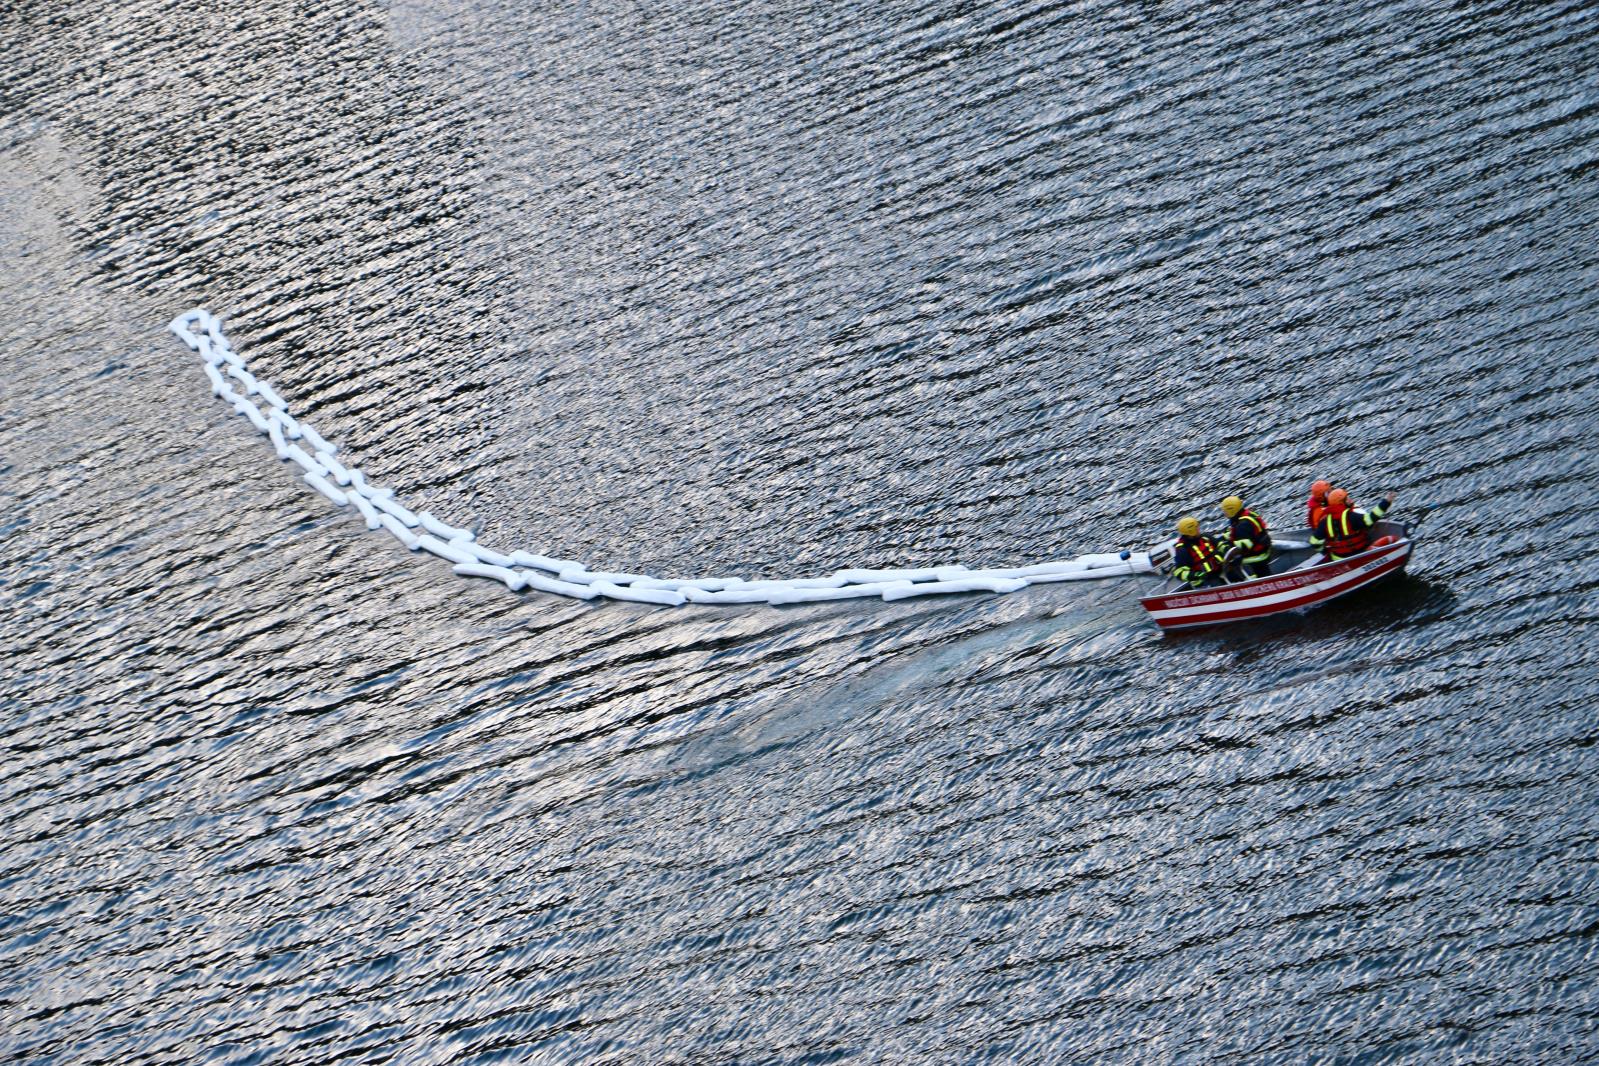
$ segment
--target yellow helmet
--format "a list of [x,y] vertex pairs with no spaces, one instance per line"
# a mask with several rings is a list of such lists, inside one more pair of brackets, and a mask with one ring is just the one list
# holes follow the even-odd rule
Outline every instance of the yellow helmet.
[[1225,515],[1230,518],[1234,517],[1242,510],[1244,505],[1242,499],[1235,495],[1227,497],[1221,501],[1220,508]]
[[1200,528],[1197,518],[1190,516],[1185,516],[1178,521],[1177,526],[1177,530],[1180,535],[1187,536],[1198,536]]

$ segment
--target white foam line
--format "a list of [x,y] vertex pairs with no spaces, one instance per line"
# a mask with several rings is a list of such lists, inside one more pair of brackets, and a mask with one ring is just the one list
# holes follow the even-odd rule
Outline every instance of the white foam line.
[[265,434],[269,433],[270,425],[257,406],[246,399],[240,398],[233,405],[236,412],[246,417],[259,432]]
[[551,574],[556,575],[571,567],[581,565],[562,560],[553,559],[519,549],[510,553],[513,565],[524,568],[544,570]]
[[385,513],[378,516],[380,522],[387,530],[409,550],[415,551],[420,549],[420,539],[403,523],[390,514]]
[[743,586],[739,586],[717,590],[706,590],[690,585],[681,589],[681,593],[691,602],[702,604],[738,604],[769,603],[773,589],[753,589]]
[[1017,591],[1027,586],[1027,581],[1015,579],[959,579],[955,580],[914,583],[896,583],[885,589],[881,595],[884,600],[896,600],[916,596],[963,592],[985,592],[1004,594]]
[[288,439],[297,441],[303,438],[298,422],[283,409],[275,408],[268,412],[268,418],[281,426]]
[[[289,412],[289,405],[265,379],[254,376],[223,334],[220,319],[201,307],[173,318],[168,329],[199,356],[213,392],[269,438],[277,457],[302,467],[304,481],[340,508],[352,503],[370,530],[384,529],[410,551],[424,550],[451,563],[456,574],[502,581],[512,592],[527,589],[586,600],[598,598],[662,605],[800,604],[872,597],[888,600],[962,592],[1011,593],[1029,585],[1149,573],[1154,571],[1148,553],[1103,553],[1016,567],[973,570],[957,564],[930,567],[838,570],[833,575],[747,581],[737,577],[659,578],[644,574],[589,570],[585,564],[517,549],[503,553],[480,544],[470,529],[450,525],[426,511],[414,511],[393,498],[393,490],[369,485],[357,465],[337,458],[339,448]],[[245,396],[230,387],[229,378],[244,385]],[[246,396],[259,396],[266,404],[265,412]]]
[[473,555],[479,562],[489,565],[505,568],[516,566],[515,560],[511,557],[475,543],[462,541],[453,541],[449,543]]
[[436,555],[456,563],[467,563],[478,564],[476,557],[469,552],[463,550],[450,543],[440,540],[432,535],[425,533],[418,538],[422,549]]
[[362,515],[369,530],[375,530],[381,527],[379,516],[369,501],[358,492],[345,492],[348,499]]
[[409,529],[416,529],[420,524],[418,516],[403,506],[386,496],[363,494],[368,496],[375,507],[396,519]]
[[597,593],[611,599],[669,606],[681,606],[685,601],[684,593],[662,589],[637,589],[604,580],[597,580],[590,585]]
[[527,587],[564,596],[588,600],[596,598],[601,593],[592,585],[577,585],[551,578],[535,572],[523,572]]
[[341,486],[349,486],[352,482],[351,472],[334,457],[331,451],[319,451],[316,457],[319,462],[328,469],[335,482]]
[[288,454],[288,459],[303,468],[307,473],[325,477],[327,473],[326,469],[297,445],[289,444],[285,450]]
[[286,460],[290,457],[287,448],[287,444],[284,438],[281,426],[274,422],[269,424],[268,436],[273,444],[277,457],[281,460]]
[[525,585],[522,575],[506,567],[483,563],[469,562],[454,564],[453,571],[458,575],[490,578],[502,581],[511,591],[520,591]]
[[856,598],[879,597],[887,590],[898,586],[911,587],[911,582],[877,582],[833,588],[801,588],[773,589],[768,592],[768,602],[774,604],[792,604],[829,601]]
[[451,526],[437,519],[427,511],[422,511],[416,513],[423,528],[443,540],[473,540],[473,534],[468,530]]
[[340,508],[349,504],[347,495],[330,483],[324,477],[317,474],[308,472],[304,476],[304,480],[315,488]]

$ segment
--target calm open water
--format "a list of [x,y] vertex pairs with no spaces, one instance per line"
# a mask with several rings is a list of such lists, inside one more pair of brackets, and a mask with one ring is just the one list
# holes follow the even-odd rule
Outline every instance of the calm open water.
[[[1241,3],[525,4],[479,0],[219,5],[51,0],[0,11],[0,1058],[40,1062],[1146,1062],[1573,1063],[1599,1058],[1598,598],[1592,550],[1599,468],[1599,12],[1590,3]],[[328,507],[220,402],[165,322],[197,303],[223,314],[238,350],[377,478],[492,539],[621,569],[780,576],[850,565],[1015,562],[1149,544],[1181,514],[1238,490],[1288,528],[1314,475],[1427,515],[1410,577],[1308,616],[1165,639],[1142,616],[1133,580],[924,601],[733,609],[576,603],[461,579]]]

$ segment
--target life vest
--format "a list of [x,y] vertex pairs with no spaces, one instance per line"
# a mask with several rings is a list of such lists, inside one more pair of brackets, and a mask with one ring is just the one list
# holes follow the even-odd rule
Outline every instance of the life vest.
[[1318,531],[1325,541],[1325,553],[1334,558],[1346,558],[1366,550],[1370,546],[1369,517],[1352,508],[1345,508],[1340,511],[1327,511],[1320,521]]
[[1329,510],[1324,497],[1311,496],[1307,502],[1307,524],[1310,529],[1316,529]]
[[[1208,537],[1202,534],[1194,537],[1179,536],[1174,556],[1175,566],[1174,573],[1181,580],[1194,584],[1211,574],[1220,573],[1223,568],[1222,556],[1215,543]],[[1186,550],[1188,562],[1183,562]]]
[[1271,538],[1265,520],[1251,509],[1245,508],[1232,518],[1231,539],[1235,544],[1243,540],[1248,540],[1251,544],[1244,562],[1261,562],[1271,554]]

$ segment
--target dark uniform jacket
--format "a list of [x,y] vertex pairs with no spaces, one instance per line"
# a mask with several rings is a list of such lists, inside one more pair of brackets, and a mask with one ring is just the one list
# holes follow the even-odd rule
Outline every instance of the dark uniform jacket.
[[1221,574],[1223,567],[1222,554],[1215,542],[1202,534],[1194,537],[1179,536],[1173,552],[1173,573],[1178,579],[1196,587],[1201,586],[1207,577]]
[[1232,519],[1229,534],[1230,545],[1243,549],[1243,562],[1264,562],[1271,554],[1271,538],[1264,519],[1248,508],[1244,508]]

